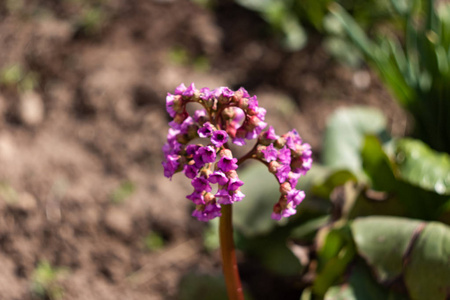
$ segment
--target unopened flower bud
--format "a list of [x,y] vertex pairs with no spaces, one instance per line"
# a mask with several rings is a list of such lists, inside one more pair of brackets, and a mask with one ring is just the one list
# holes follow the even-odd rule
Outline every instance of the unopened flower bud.
[[286,144],[286,140],[283,136],[279,138],[275,141],[275,143],[274,144],[276,148],[281,148],[285,146]]
[[213,111],[217,109],[217,100],[215,98],[211,98],[210,100],[204,102],[206,107],[213,110]]
[[289,182],[285,182],[280,185],[280,192],[282,195],[286,195],[288,192],[292,190],[292,188]]
[[232,178],[237,178],[238,176],[237,172],[234,170],[230,170],[232,171],[228,171],[226,174],[227,177],[231,179]]
[[285,195],[281,195],[278,202],[282,208],[285,208],[287,204],[287,196]]
[[246,110],[247,110],[249,105],[248,100],[248,98],[241,98],[238,104],[239,108],[240,108],[245,111]]
[[256,155],[258,158],[262,158],[264,157],[264,153],[263,153],[266,149],[267,147],[262,145],[258,145],[256,149]]
[[230,120],[234,118],[235,114],[235,110],[231,107],[228,107],[224,109],[222,113],[222,118],[225,120]]
[[297,144],[296,143],[295,148],[293,152],[293,156],[295,157],[298,157],[302,155],[303,151],[303,148],[301,144]]
[[230,98],[223,95],[220,95],[218,99],[219,103],[223,105],[228,104],[230,102]]
[[206,204],[210,203],[215,200],[215,198],[214,194],[213,194],[209,192],[208,192],[204,194],[204,200]]
[[200,170],[200,176],[205,178],[209,178],[209,177],[212,173],[212,172],[209,167],[210,165],[211,164],[207,164],[208,167],[205,167]]
[[252,129],[253,128],[254,128],[258,126],[261,121],[257,116],[252,116],[248,119],[248,123]]
[[231,157],[229,158],[233,157],[231,150],[227,149],[223,149],[219,152],[219,156],[222,157]]
[[259,114],[258,110],[250,107],[247,109],[247,114],[251,116],[257,116]]
[[184,112],[183,111],[184,105],[182,97],[179,95],[175,95],[173,99],[173,109],[178,113]]
[[281,206],[278,202],[274,205],[273,210],[273,212],[276,214],[280,214],[282,210]]
[[279,163],[275,161],[271,161],[269,164],[269,172],[274,174],[278,171],[277,170],[280,166],[280,164]]
[[243,91],[241,90],[237,90],[239,91],[234,92],[234,94],[231,99],[232,103],[236,103],[238,104],[242,98],[243,96]]
[[200,91],[196,90],[195,91],[191,99],[192,99],[192,101],[196,102],[200,102],[201,98],[200,100]]

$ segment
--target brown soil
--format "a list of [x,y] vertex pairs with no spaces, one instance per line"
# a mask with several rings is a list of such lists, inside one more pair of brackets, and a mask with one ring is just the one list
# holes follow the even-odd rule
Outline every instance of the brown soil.
[[[0,166],[0,299],[31,299],[33,276],[36,266],[43,261],[67,269],[58,281],[65,290],[63,299],[176,299],[178,279],[191,270],[220,274],[219,254],[205,252],[201,236],[204,225],[191,218],[189,202],[183,197],[190,192],[189,182],[180,175],[170,181],[162,176],[161,149],[168,129],[164,95],[180,83],[195,82],[197,87],[227,85],[236,88],[242,85],[259,97],[261,106],[268,108],[267,120],[280,132],[297,128],[304,139],[312,144],[316,154],[320,152],[321,138],[327,116],[339,106],[368,103],[386,112],[394,134],[403,134],[406,126],[405,117],[372,73],[358,73],[334,63],[320,46],[320,40],[314,37],[307,48],[297,53],[286,53],[267,35],[264,23],[257,16],[226,1],[214,11],[203,8],[190,1],[111,0],[107,2],[96,1],[104,13],[103,22],[93,29],[81,25],[80,16],[87,8],[88,1],[26,1],[16,10],[7,7],[8,1],[0,3],[0,69],[13,65],[21,65],[24,71],[37,75],[34,92],[25,92],[21,83],[0,84]],[[158,232],[165,240],[165,247],[158,251],[149,251],[142,241],[151,232]],[[134,184],[135,192],[118,203],[112,201],[112,193],[126,180]],[[184,63],[176,63],[171,57],[174,47],[185,47],[190,58]],[[357,88],[352,79],[359,74],[369,74],[371,80],[367,87]],[[201,69],[191,61],[204,56],[209,62],[208,70]]]

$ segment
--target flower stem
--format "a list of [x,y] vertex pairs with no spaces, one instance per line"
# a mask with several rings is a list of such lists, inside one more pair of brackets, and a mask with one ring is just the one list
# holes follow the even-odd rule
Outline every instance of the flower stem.
[[228,298],[231,300],[244,300],[238,269],[236,258],[233,238],[232,215],[232,205],[222,205],[221,211],[222,215],[220,218],[219,233],[220,231],[220,244],[221,248],[222,260],[223,271],[227,288]]

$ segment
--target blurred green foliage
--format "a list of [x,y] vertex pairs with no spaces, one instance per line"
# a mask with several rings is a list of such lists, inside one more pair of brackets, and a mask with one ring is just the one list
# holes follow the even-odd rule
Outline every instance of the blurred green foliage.
[[[298,213],[287,221],[275,222],[269,218],[272,206],[278,197],[277,181],[262,170],[265,166],[251,165],[240,173],[240,178],[246,183],[242,188],[247,200],[234,205],[234,223],[237,231],[236,246],[250,256],[258,259],[265,270],[282,277],[315,273],[313,282],[298,282],[305,287],[301,299],[410,299],[423,299],[429,294],[435,299],[445,299],[445,291],[450,288],[450,206],[450,155],[434,151],[421,141],[408,138],[393,139],[387,134],[386,121],[380,112],[371,108],[355,107],[339,110],[330,117],[325,135],[322,165],[315,163],[310,173],[301,179],[297,188],[306,191],[307,197],[298,208]],[[310,246],[309,261],[301,260],[291,248],[288,241]],[[407,293],[392,286],[392,282],[399,282],[406,287]]]
[[94,35],[99,33],[103,27],[107,17],[105,12],[102,7],[88,6],[82,10],[76,22],[77,26],[82,31],[87,35]]
[[210,68],[210,63],[207,57],[201,55],[197,56],[191,55],[185,47],[176,46],[171,48],[168,52],[168,57],[169,61],[177,65],[186,66],[191,66],[198,71],[203,72],[207,72]]
[[151,251],[156,251],[161,249],[165,246],[165,242],[163,237],[160,233],[152,231],[146,235],[144,239],[144,243],[146,250]]
[[6,0],[5,3],[6,8],[9,13],[12,14],[13,14],[23,9],[24,5],[25,5],[24,0]]
[[17,202],[19,198],[18,192],[7,182],[2,181],[1,183],[0,181],[0,199],[1,199],[7,203],[11,204]]
[[18,64],[12,64],[4,67],[0,70],[0,86],[3,86],[7,88],[15,88],[22,92],[34,89],[38,84],[38,77],[36,73],[32,71],[26,70],[22,65]]
[[111,202],[117,204],[124,202],[124,201],[135,193],[136,187],[134,183],[128,180],[124,181],[112,192],[111,197]]
[[40,261],[33,273],[32,278],[31,287],[31,291],[33,295],[42,299],[48,299],[53,300],[62,299],[64,295],[64,291],[62,287],[57,281],[66,273],[66,269],[53,267],[49,262],[45,261]]
[[[325,48],[335,57],[341,61],[354,66],[361,64],[361,56],[358,49],[351,44],[340,29],[333,17],[328,11],[327,7],[335,1],[329,0],[306,0],[302,1],[298,0],[234,0],[240,5],[256,12],[267,22],[274,33],[280,36],[282,43],[287,50],[296,51],[301,49],[306,45],[308,38],[308,32],[315,31],[325,35],[324,40]],[[391,21],[391,15],[389,9],[388,0],[377,1],[375,0],[366,1],[360,0],[339,0],[337,2],[346,8],[355,19],[362,24],[366,30],[371,30],[385,21]]]
[[420,139],[437,151],[444,151],[450,154],[450,10],[450,4],[431,0],[397,1],[391,0],[392,4],[403,23],[402,41],[397,37],[396,32],[387,33],[377,40],[371,40],[358,23],[344,8],[335,3],[331,8],[332,14],[338,19],[348,35],[356,46],[360,49],[371,64],[378,72],[381,78],[402,106],[411,113],[414,119],[414,136]]

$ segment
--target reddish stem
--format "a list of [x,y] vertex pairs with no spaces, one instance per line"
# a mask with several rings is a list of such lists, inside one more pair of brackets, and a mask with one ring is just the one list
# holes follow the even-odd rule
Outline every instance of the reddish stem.
[[227,288],[228,298],[231,300],[244,300],[244,299],[237,263],[234,244],[233,238],[232,215],[232,205],[222,205],[221,211],[222,215],[220,218],[219,232],[220,234],[220,242],[222,258],[223,272]]

